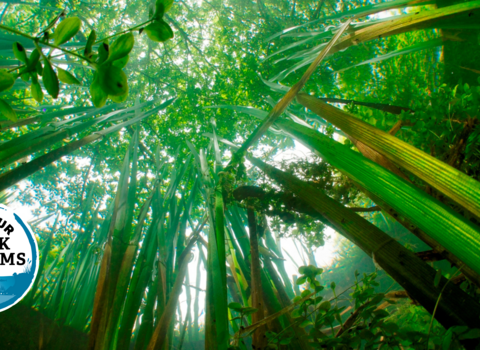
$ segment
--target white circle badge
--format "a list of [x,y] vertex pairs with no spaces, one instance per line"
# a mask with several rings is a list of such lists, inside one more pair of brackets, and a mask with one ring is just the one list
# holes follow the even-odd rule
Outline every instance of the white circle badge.
[[1,204],[0,205],[0,312],[5,310],[11,307],[23,299],[32,287],[38,272],[38,258],[39,256],[37,242],[28,224],[13,210]]

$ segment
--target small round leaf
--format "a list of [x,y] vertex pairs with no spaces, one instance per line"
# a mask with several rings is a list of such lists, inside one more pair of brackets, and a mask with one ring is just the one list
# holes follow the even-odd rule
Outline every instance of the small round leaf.
[[153,41],[158,42],[164,42],[169,39],[173,38],[174,36],[173,32],[169,25],[164,21],[163,20],[159,20],[150,24],[144,28],[144,30],[149,38]]

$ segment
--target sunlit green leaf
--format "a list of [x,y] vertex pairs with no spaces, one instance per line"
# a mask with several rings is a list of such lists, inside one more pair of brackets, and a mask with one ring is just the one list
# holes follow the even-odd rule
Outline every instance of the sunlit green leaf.
[[170,27],[166,22],[162,20],[158,20],[148,25],[144,28],[144,30],[147,35],[152,41],[159,42],[165,42],[165,41],[174,37],[174,33]]
[[113,96],[121,96],[128,93],[128,88],[127,77],[123,70],[119,68],[112,65],[105,66],[100,66],[98,70],[99,82],[101,87],[106,94]]
[[95,72],[93,81],[89,88],[92,101],[95,107],[99,108],[104,106],[107,100],[108,96],[108,94],[104,92],[100,84],[99,74]]
[[163,17],[164,13],[168,12],[170,8],[171,8],[173,4],[173,0],[156,0],[155,7],[155,13],[153,18],[157,20],[161,19]]
[[130,32],[119,37],[110,45],[109,50],[109,57],[105,63],[112,62],[123,58],[128,55],[131,51],[134,45],[134,35]]
[[71,17],[65,19],[56,27],[55,32],[54,45],[61,45],[65,43],[75,36],[81,28],[82,24],[81,20],[77,17]]
[[82,85],[81,83],[74,75],[67,71],[61,68],[57,67],[58,77],[59,80],[65,84],[74,85]]
[[15,42],[14,44],[13,42],[13,52],[15,57],[22,62],[27,63],[28,60],[25,49],[19,42]]

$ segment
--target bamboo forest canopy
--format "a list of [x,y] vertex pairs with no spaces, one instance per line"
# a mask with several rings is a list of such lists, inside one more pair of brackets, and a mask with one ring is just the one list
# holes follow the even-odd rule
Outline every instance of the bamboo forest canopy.
[[[364,1],[304,0],[236,0],[68,1],[43,0],[39,2],[3,1],[0,18],[0,202],[29,208],[40,251],[39,274],[25,300],[7,312],[13,327],[18,315],[28,315],[60,335],[46,338],[42,325],[33,336],[12,335],[19,349],[32,341],[41,348],[116,349],[411,349],[479,349],[480,339],[480,1],[422,0]],[[315,250],[323,245],[334,230],[343,237],[335,262],[322,268],[315,260]],[[306,258],[301,262],[284,249],[293,243]],[[299,271],[292,277],[289,266]]]

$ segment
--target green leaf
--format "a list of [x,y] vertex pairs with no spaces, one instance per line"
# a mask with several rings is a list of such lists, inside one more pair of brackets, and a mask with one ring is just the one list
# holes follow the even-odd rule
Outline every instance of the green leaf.
[[240,311],[241,310],[243,306],[239,303],[235,302],[233,302],[229,304],[228,303],[228,307],[231,309],[232,309],[236,311]]
[[165,13],[169,11],[173,4],[173,0],[157,0],[155,6],[155,13],[153,19],[158,20],[159,20],[163,17]]
[[31,54],[27,64],[28,71],[32,71],[32,70],[36,69],[40,59],[40,54],[38,50],[39,49],[34,49]]
[[97,63],[101,64],[105,62],[107,60],[109,53],[109,46],[107,42],[103,42],[99,45],[98,50],[98,58]]
[[311,292],[307,289],[303,290],[301,293],[301,297],[304,298],[308,296]]
[[450,350],[450,346],[452,341],[453,331],[453,330],[451,327],[445,334],[442,341],[442,350]]
[[287,345],[291,343],[292,339],[290,336],[289,338],[285,338],[281,340],[280,340],[279,344],[282,345]]
[[336,286],[335,282],[331,282],[331,285],[330,286],[332,290],[335,290]]
[[43,76],[43,67],[40,61],[37,61],[36,67],[35,69],[38,75]]
[[92,99],[92,101],[95,107],[99,108],[104,106],[108,97],[108,94],[104,92],[100,85],[99,78],[99,74],[95,71],[94,78],[94,79],[90,87],[90,92]]
[[15,42],[14,44],[13,42],[13,52],[15,57],[22,62],[27,63],[28,61],[28,60],[25,49],[24,48],[19,42]]
[[299,285],[301,285],[305,283],[306,281],[307,276],[306,278],[306,276],[302,276],[300,277],[296,280],[296,284]]
[[17,121],[16,113],[8,103],[2,99],[0,99],[0,113],[8,119],[15,122],[16,121]]
[[296,310],[292,311],[291,316],[293,318],[297,318],[302,316],[302,312],[301,309],[294,309]]
[[73,75],[69,72],[61,68],[57,67],[58,77],[59,80],[65,84],[72,85],[82,85],[82,83]]
[[245,307],[247,308],[242,308],[242,312],[246,315],[252,314],[258,311],[258,309],[257,308],[249,307]]
[[106,94],[113,96],[121,96],[128,92],[128,88],[127,77],[125,73],[119,68],[111,65],[107,66],[102,66],[98,69],[99,82],[101,87]]
[[109,52],[109,57],[105,63],[112,62],[123,58],[129,54],[133,48],[134,44],[134,35],[130,32],[123,35],[118,38],[110,45]]
[[321,303],[318,307],[319,311],[320,310],[328,311],[331,307],[331,303],[329,301],[325,301]]
[[31,94],[34,99],[39,103],[41,103],[44,97],[42,89],[37,79],[36,78],[34,82],[32,77],[31,91]]
[[476,328],[475,329],[471,329],[469,330],[465,333],[459,336],[459,337],[461,340],[468,339],[473,339],[480,338],[480,329]]
[[442,276],[442,272],[440,268],[439,270],[437,270],[434,280],[434,286],[437,287],[438,287],[440,281]]
[[84,56],[88,57],[89,59],[92,55],[93,50],[93,46],[96,40],[96,31],[94,30],[93,29],[90,33],[88,38],[87,41],[84,52]]
[[124,68],[127,64],[129,60],[129,56],[126,56],[118,60],[113,61],[112,64],[114,66],[118,68]]
[[310,326],[314,324],[309,320],[305,320],[301,323],[300,323],[299,327],[304,328],[308,326]]
[[54,35],[55,33],[54,45],[61,45],[65,43],[75,36],[81,28],[82,24],[81,20],[77,17],[71,17],[64,20],[59,24],[55,30]]
[[44,57],[43,81],[45,87],[50,96],[52,96],[55,100],[58,96],[59,90],[59,82],[57,76],[52,67],[50,63],[46,57]]
[[109,95],[109,97],[113,102],[118,103],[122,103],[126,101],[129,95],[128,91],[124,94],[119,96],[115,96]]
[[389,316],[389,314],[386,310],[382,309],[380,309],[373,312],[373,313],[375,316],[376,317],[380,319],[380,318],[384,318]]
[[[408,217],[409,221],[458,257],[474,270],[480,271],[480,256],[476,253],[480,245],[480,232],[473,224],[442,203],[411,184],[371,160],[328,137],[310,128],[283,119],[277,120],[276,124],[307,146],[319,152],[324,159],[351,179],[384,202],[403,217]],[[438,178],[450,172],[450,185],[455,182],[455,188],[467,190],[467,182],[470,198],[480,198],[480,186],[477,181],[443,163],[431,168],[425,165],[438,161],[425,153],[420,157],[415,157],[415,163],[421,164],[415,170],[422,169],[425,175],[428,168],[432,174],[437,169]],[[367,126],[363,131],[359,125],[365,126],[363,122],[334,107],[327,105],[328,113],[320,113],[333,124],[330,111],[343,120],[340,116],[348,116],[348,122],[342,122],[342,128],[346,133],[359,140],[366,135],[386,134],[375,128],[370,128],[371,132],[366,132]],[[422,152],[394,137],[392,141],[383,140],[383,149],[402,157],[407,153],[407,148],[417,153]],[[310,96],[303,94],[298,94],[297,100],[302,103]],[[318,104],[324,108],[324,103],[317,100]],[[309,105],[310,110],[317,108]],[[358,125],[354,127],[350,123]],[[420,162],[421,157],[425,160]],[[473,210],[473,206],[468,207]]]
[[149,38],[153,41],[158,42],[164,42],[169,39],[173,38],[174,36],[173,32],[169,25],[164,21],[163,20],[159,20],[152,23],[148,25],[144,28],[144,30]]
[[14,84],[15,83],[15,79],[13,75],[9,73],[8,73],[6,69],[0,69],[0,92],[10,89]]

